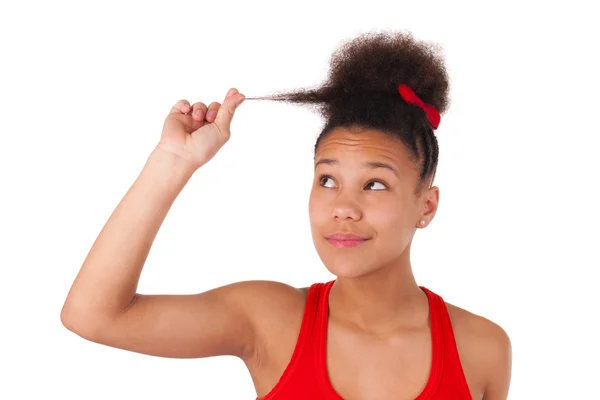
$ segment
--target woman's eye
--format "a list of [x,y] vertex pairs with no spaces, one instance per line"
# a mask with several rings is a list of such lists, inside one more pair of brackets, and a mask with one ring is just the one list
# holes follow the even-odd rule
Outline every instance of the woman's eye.
[[367,187],[373,184],[379,184],[384,187],[382,188],[384,189],[375,189],[378,190],[384,190],[388,188],[385,185],[379,181],[375,181],[377,180],[373,181],[372,181],[367,184]]
[[[373,180],[368,183],[366,187],[370,187],[371,185],[378,184],[382,186],[382,189],[374,189],[377,190],[383,190],[387,189],[387,186],[381,182],[377,180]],[[333,179],[329,176],[327,175],[323,175],[319,178],[320,186],[325,187],[329,187],[324,184],[327,180],[331,180]]]
[[321,186],[327,187],[323,184],[323,182],[329,180],[327,179],[331,179],[330,177],[326,176],[322,176],[319,178],[320,182]]

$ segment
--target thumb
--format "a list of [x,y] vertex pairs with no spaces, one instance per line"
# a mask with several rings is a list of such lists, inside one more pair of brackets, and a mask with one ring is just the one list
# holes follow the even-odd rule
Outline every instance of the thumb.
[[223,102],[217,113],[217,115],[214,122],[218,125],[221,130],[225,132],[229,132],[231,123],[231,121],[238,106],[242,103],[245,98],[243,94],[238,93],[236,89],[232,88],[228,93],[228,95]]

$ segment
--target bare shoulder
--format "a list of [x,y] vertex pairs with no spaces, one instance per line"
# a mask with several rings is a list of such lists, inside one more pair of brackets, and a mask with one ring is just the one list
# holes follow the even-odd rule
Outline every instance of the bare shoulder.
[[451,320],[459,354],[465,374],[472,384],[483,388],[485,392],[484,400],[505,399],[510,382],[512,359],[512,347],[510,338],[504,328],[487,318],[446,302],[446,306]]
[[297,288],[282,282],[265,280],[252,280],[237,283],[240,286],[239,295],[245,297],[240,299],[247,307],[246,311],[249,315],[257,328],[260,330],[273,324],[291,314],[292,317],[303,310],[306,294],[302,288]]
[[255,335],[252,349],[245,361],[252,374],[256,374],[257,368],[262,368],[273,358],[279,358],[279,353],[283,352],[286,356],[289,350],[294,348],[303,317],[308,288],[297,288],[282,282],[266,281],[245,281],[244,285],[247,289],[247,295],[251,295],[253,299],[247,312],[251,319],[254,329]]
[[256,328],[258,333],[265,333],[277,328],[278,325],[285,324],[291,320],[296,321],[300,320],[303,313],[306,299],[306,288],[297,288],[282,282],[263,280],[254,280],[239,283],[245,287],[240,293],[245,296],[252,296],[245,301],[249,307],[247,310]]
[[248,295],[252,295],[255,305],[261,307],[260,313],[272,311],[274,312],[287,311],[289,307],[297,307],[298,303],[303,303],[306,295],[305,288],[297,288],[282,282],[265,280],[252,280],[239,282],[240,286],[245,286],[244,292]]
[[504,342],[508,339],[508,335],[502,327],[496,323],[482,316],[469,311],[465,309],[446,302],[446,305],[454,328],[465,331],[468,334],[473,334],[481,336],[481,339],[491,340],[494,342]]

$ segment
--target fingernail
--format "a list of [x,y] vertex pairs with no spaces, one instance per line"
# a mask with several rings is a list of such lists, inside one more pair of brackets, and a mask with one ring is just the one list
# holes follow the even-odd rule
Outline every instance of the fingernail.
[[235,102],[236,106],[238,106],[245,100],[245,96],[241,95],[243,96],[238,97]]
[[217,113],[215,110],[212,110],[208,112],[206,116],[207,119],[211,119],[215,117]]
[[202,110],[200,109],[196,109],[194,112],[194,113],[196,116],[200,116],[202,114]]

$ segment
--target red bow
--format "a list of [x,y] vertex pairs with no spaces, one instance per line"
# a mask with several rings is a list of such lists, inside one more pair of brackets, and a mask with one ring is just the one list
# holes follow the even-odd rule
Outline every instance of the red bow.
[[414,92],[410,87],[404,84],[400,84],[398,88],[399,93],[406,102],[416,105],[422,108],[425,112],[430,123],[433,127],[433,129],[437,129],[439,125],[440,121],[440,115],[437,110],[434,106],[429,104],[425,104]]

